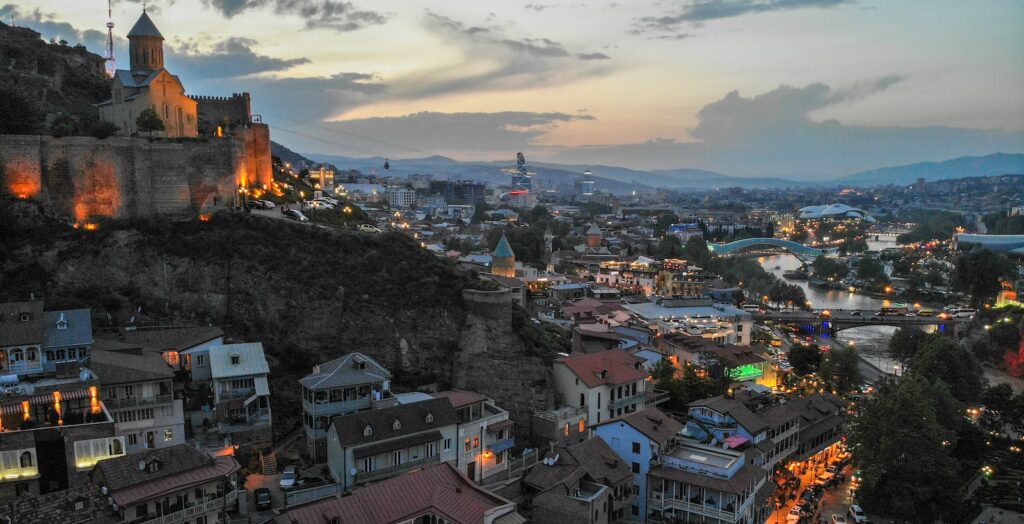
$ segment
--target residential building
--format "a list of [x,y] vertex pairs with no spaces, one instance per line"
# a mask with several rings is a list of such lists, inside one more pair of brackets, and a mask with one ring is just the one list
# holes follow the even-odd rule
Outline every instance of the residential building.
[[530,435],[534,445],[541,448],[553,447],[561,447],[586,440],[589,436],[589,427],[586,422],[588,407],[584,406],[562,406],[552,409],[534,413],[531,417]]
[[[714,376],[728,376],[736,382],[760,382],[770,370],[770,361],[762,346],[745,346],[729,344],[721,345],[710,339],[681,332],[673,332],[657,339],[656,344],[657,348],[664,353],[672,356],[672,362],[678,366],[690,364],[706,371]],[[774,373],[770,382],[774,385]]]
[[345,497],[334,497],[288,508],[272,522],[279,524],[337,524],[355,522],[366,524],[421,523],[443,523],[520,524],[526,521],[516,511],[516,505],[469,482],[455,467],[447,463],[436,464],[360,489]]
[[592,428],[593,434],[602,439],[625,461],[629,463],[633,476],[633,499],[630,504],[627,517],[633,520],[645,521],[647,514],[648,473],[659,457],[675,448],[684,425],[656,408],[648,408],[617,419],[600,424]]
[[315,463],[327,460],[327,433],[333,417],[371,409],[375,400],[380,400],[390,396],[390,383],[392,376],[389,371],[369,356],[356,352],[341,357],[326,363],[315,365],[311,374],[301,379],[303,417],[307,454]]
[[394,187],[389,187],[386,192],[388,203],[393,208],[410,208],[415,206],[416,200],[416,193],[413,189]]
[[58,364],[87,362],[93,339],[91,325],[90,310],[86,309],[43,312],[43,301],[35,300],[0,304],[0,374],[26,376],[54,372]]
[[509,451],[515,447],[515,422],[509,419],[508,412],[497,406],[493,400],[479,393],[462,390],[451,390],[432,394],[437,398],[447,398],[455,410],[457,418],[457,440],[458,450],[456,467],[471,480],[483,483],[497,479],[508,472],[509,460]]
[[328,467],[333,479],[347,491],[355,486],[381,480],[432,464],[457,461],[458,416],[452,403],[447,398],[438,398],[334,417],[329,428],[327,445]]
[[635,304],[624,304],[623,307],[643,319],[663,334],[674,332],[681,332],[706,338],[722,344],[750,345],[753,320],[750,313],[725,303],[715,303],[709,299],[659,299],[655,301]]
[[185,443],[184,407],[182,398],[175,398],[173,390],[174,371],[157,353],[122,345],[116,347],[114,342],[101,339],[97,341],[91,356],[90,367],[99,377],[103,402],[115,421],[115,434],[125,439],[127,454]]
[[224,514],[236,507],[238,498],[236,473],[241,468],[232,455],[214,457],[187,444],[179,444],[174,446],[152,450],[99,463],[91,475],[96,490],[106,494],[111,502],[110,508],[121,523],[138,523],[142,522],[215,524],[224,521]]
[[272,443],[270,396],[268,381],[269,366],[265,358],[262,342],[250,343],[226,344],[209,348],[213,393],[213,402],[218,433],[231,437],[231,442],[237,445],[247,445],[259,448]]
[[212,326],[193,327],[125,330],[113,335],[104,337],[133,346],[156,352],[175,370],[184,370],[192,381],[210,381],[209,347],[223,345],[225,335],[220,328]]
[[595,438],[555,449],[547,458],[530,469],[522,480],[527,512],[536,524],[556,524],[579,523],[593,524],[621,522],[627,518],[634,496],[633,475],[629,462],[623,460],[603,439]]
[[653,397],[654,393],[652,384],[647,379],[649,373],[641,366],[644,360],[620,349],[613,349],[594,353],[574,353],[554,361],[553,371],[555,386],[562,405],[587,407],[586,427],[645,408],[648,394]]

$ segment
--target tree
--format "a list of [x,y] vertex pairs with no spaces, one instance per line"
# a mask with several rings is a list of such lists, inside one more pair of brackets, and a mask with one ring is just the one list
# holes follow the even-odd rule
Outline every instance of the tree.
[[151,107],[142,111],[136,119],[136,125],[139,131],[149,133],[149,137],[152,138],[152,133],[156,131],[164,131],[165,127],[164,123],[156,111]]
[[1008,413],[1012,405],[1013,389],[1009,384],[1004,383],[987,388],[983,393],[981,397],[981,402],[987,409],[1000,415]]
[[78,120],[66,112],[62,112],[57,114],[50,124],[50,133],[52,137],[59,138],[69,136],[74,136],[80,134],[80,128]]
[[820,278],[827,279],[840,280],[846,276],[849,270],[845,263],[825,257],[823,254],[815,259],[812,265],[815,275]]
[[949,338],[937,335],[929,338],[910,361],[910,369],[914,376],[926,379],[932,383],[940,380],[948,384],[955,398],[969,404],[978,401],[984,386],[982,368],[974,355]]
[[955,289],[968,293],[971,297],[971,304],[976,307],[987,302],[991,302],[1001,290],[1000,279],[1011,275],[1016,266],[1004,255],[984,249],[977,249],[959,256],[955,259],[955,268],[951,275],[951,282]]
[[1015,324],[1004,322],[999,322],[994,325],[990,331],[990,339],[996,350],[1002,353],[1008,351],[1013,351],[1019,348],[1021,337],[1019,330]]
[[688,238],[683,250],[684,255],[690,264],[697,265],[701,267],[705,267],[711,255],[708,249],[707,244],[702,235],[694,235]]
[[44,116],[41,110],[34,100],[21,91],[12,87],[0,87],[0,134],[35,134],[42,127]]
[[788,353],[788,359],[794,370],[799,375],[805,375],[818,369],[822,360],[822,353],[817,345],[812,345],[796,344]]
[[824,355],[820,367],[819,374],[823,380],[839,392],[844,393],[852,390],[861,382],[860,363],[856,350],[852,347],[837,346]]
[[89,127],[87,132],[89,135],[99,139],[104,139],[116,134],[119,129],[118,126],[108,121],[96,120]]
[[475,204],[474,213],[471,219],[471,224],[478,224],[487,220],[486,212],[492,210],[492,208],[490,205],[483,202]]
[[918,351],[927,339],[928,335],[922,331],[913,327],[907,328],[900,327],[895,332],[889,341],[888,352],[891,358],[900,362],[904,367]]
[[884,271],[884,267],[880,261],[872,257],[863,257],[859,262],[857,274],[858,278],[872,282],[887,281],[887,277]]
[[851,425],[850,442],[863,479],[858,495],[865,504],[880,514],[914,522],[952,521],[960,503],[957,461],[951,456],[948,443],[954,434],[940,422],[937,411],[946,409],[936,405],[932,395],[937,391],[923,378],[913,376],[883,384],[875,398],[863,403]]

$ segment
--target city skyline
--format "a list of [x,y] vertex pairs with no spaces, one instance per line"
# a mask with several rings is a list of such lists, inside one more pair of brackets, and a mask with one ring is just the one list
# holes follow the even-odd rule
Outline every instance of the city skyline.
[[[149,11],[166,39],[168,70],[181,77],[191,94],[219,95],[251,91],[255,110],[275,131],[273,139],[299,152],[363,156],[419,157],[434,153],[462,160],[503,160],[519,149],[538,161],[618,165],[638,169],[701,168],[738,176],[836,176],[882,166],[992,153],[1024,151],[1024,79],[1018,51],[1024,44],[1024,3],[990,3],[983,10],[952,3],[905,3],[898,6],[836,0],[703,2],[671,5],[446,3],[425,1],[412,6],[391,2],[178,0],[149,3]],[[107,7],[100,1],[75,3],[48,0],[0,5],[1,17],[102,54]],[[122,1],[113,4],[116,54],[123,67],[127,32],[141,12],[141,3]]]

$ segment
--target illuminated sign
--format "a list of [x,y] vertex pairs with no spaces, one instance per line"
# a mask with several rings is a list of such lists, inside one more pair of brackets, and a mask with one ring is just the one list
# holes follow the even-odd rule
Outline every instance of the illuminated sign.
[[758,378],[763,375],[763,369],[761,364],[757,363],[746,364],[733,368],[729,368],[727,371],[728,376],[734,380],[739,381],[744,381]]

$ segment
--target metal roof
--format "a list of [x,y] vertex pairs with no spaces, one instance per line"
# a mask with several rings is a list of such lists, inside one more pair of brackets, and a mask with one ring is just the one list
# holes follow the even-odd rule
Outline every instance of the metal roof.
[[515,257],[514,253],[507,239],[507,237],[503,234],[491,256],[504,258]]
[[[300,379],[300,383],[308,389],[324,389],[359,385],[390,380],[392,376],[388,370],[372,358],[359,352],[354,352],[317,366],[315,372]],[[358,367],[362,362],[363,368]]]
[[[269,366],[265,358],[262,342],[249,343],[229,344],[209,347],[211,373],[214,378],[221,378],[265,374],[269,373]],[[239,356],[237,365],[232,363],[232,356]]]
[[164,38],[157,28],[144,9],[142,14],[126,36],[130,37],[156,37],[162,39]]
[[91,311],[87,309],[76,309],[78,310],[49,311],[44,314],[44,325],[45,337],[43,347],[47,348],[89,345],[93,342],[91,323]]

